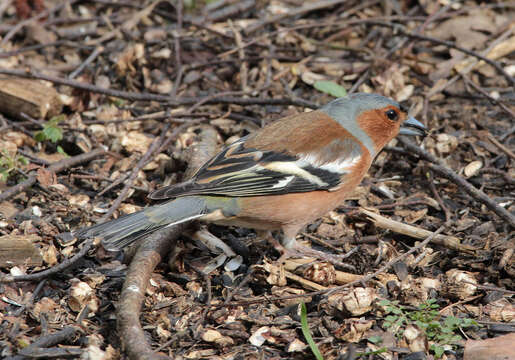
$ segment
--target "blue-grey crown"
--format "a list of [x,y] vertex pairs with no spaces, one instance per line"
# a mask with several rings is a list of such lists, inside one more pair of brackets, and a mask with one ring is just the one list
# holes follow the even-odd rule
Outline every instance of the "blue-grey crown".
[[392,99],[377,94],[359,93],[355,93],[344,97],[336,99],[327,104],[320,109],[330,115],[334,119],[343,125],[348,124],[349,121],[353,121],[358,115],[364,111],[383,108],[387,106],[394,106],[400,109],[400,105]]
[[399,104],[391,99],[377,94],[360,93],[356,93],[340,98],[336,99],[319,109],[328,114],[356,138],[368,149],[371,156],[375,156],[375,148],[372,140],[363,130],[355,120],[364,111],[375,109],[380,109],[390,105],[400,108]]

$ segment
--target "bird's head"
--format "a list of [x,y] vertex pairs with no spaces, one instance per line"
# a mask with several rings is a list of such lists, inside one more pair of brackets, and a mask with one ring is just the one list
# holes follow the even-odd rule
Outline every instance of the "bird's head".
[[399,134],[404,135],[413,135],[426,136],[426,127],[414,118],[408,115],[407,109],[391,99],[377,94],[355,93],[335,100],[320,109],[328,114],[362,142],[372,152],[376,154],[391,140]]

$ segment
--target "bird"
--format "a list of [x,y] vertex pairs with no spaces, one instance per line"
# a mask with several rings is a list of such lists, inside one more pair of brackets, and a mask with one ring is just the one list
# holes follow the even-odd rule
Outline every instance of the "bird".
[[334,100],[316,110],[285,117],[270,123],[230,144],[209,160],[187,181],[158,189],[149,194],[150,199],[162,202],[107,222],[80,229],[72,233],[77,239],[100,238],[105,249],[114,251],[123,249],[142,237],[157,230],[195,219],[204,222],[255,229],[260,232],[282,230],[280,244],[285,250],[299,248],[295,237],[305,226],[339,206],[361,181],[369,169],[374,159],[387,143],[399,134],[413,136],[426,136],[427,130],[424,125],[409,114],[406,108],[390,98],[376,94],[354,93]]

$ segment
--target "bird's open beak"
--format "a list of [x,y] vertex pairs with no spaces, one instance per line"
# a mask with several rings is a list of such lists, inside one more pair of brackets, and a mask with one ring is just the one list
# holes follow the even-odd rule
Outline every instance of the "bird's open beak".
[[425,126],[420,122],[413,117],[411,116],[401,125],[399,133],[400,135],[419,136],[426,136],[427,134],[427,130]]

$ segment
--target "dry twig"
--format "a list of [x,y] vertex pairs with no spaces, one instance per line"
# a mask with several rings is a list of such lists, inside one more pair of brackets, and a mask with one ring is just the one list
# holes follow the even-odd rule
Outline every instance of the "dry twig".
[[[390,230],[394,232],[412,237],[418,239],[422,239],[426,238],[432,234],[430,231],[406,224],[387,218],[369,210],[361,209],[359,212],[364,215],[369,220],[373,222],[377,227]],[[444,246],[450,249],[473,254],[475,249],[473,247],[461,244],[459,239],[453,236],[439,235],[433,237],[432,243]]]
[[77,334],[82,332],[78,326],[68,326],[56,332],[39,337],[38,339],[28,346],[19,351],[18,355],[10,359],[15,360],[19,360],[29,358],[63,358],[72,356],[77,357],[81,355],[84,350],[67,347],[69,348],[60,348],[44,349],[63,342],[72,340]]
[[297,98],[293,99],[289,98],[240,98],[218,94],[210,96],[208,100],[204,98],[194,97],[184,97],[178,99],[170,96],[147,93],[143,92],[139,93],[110,89],[97,86],[77,81],[43,74],[30,70],[23,70],[0,68],[0,74],[3,74],[28,78],[39,79],[49,81],[53,83],[67,86],[91,92],[133,101],[155,101],[169,104],[170,106],[191,105],[201,102],[208,104],[219,103],[245,105],[293,105],[307,107],[314,109],[318,107],[318,105],[310,101]]
[[[64,170],[82,163],[87,162],[105,153],[104,149],[96,149],[92,151],[72,157],[66,158],[60,161],[53,163],[49,166],[47,170],[51,172],[58,173]],[[33,173],[31,173],[28,178],[24,181],[16,185],[9,188],[0,194],[0,202],[8,199],[27,189],[36,183],[38,177]]]

